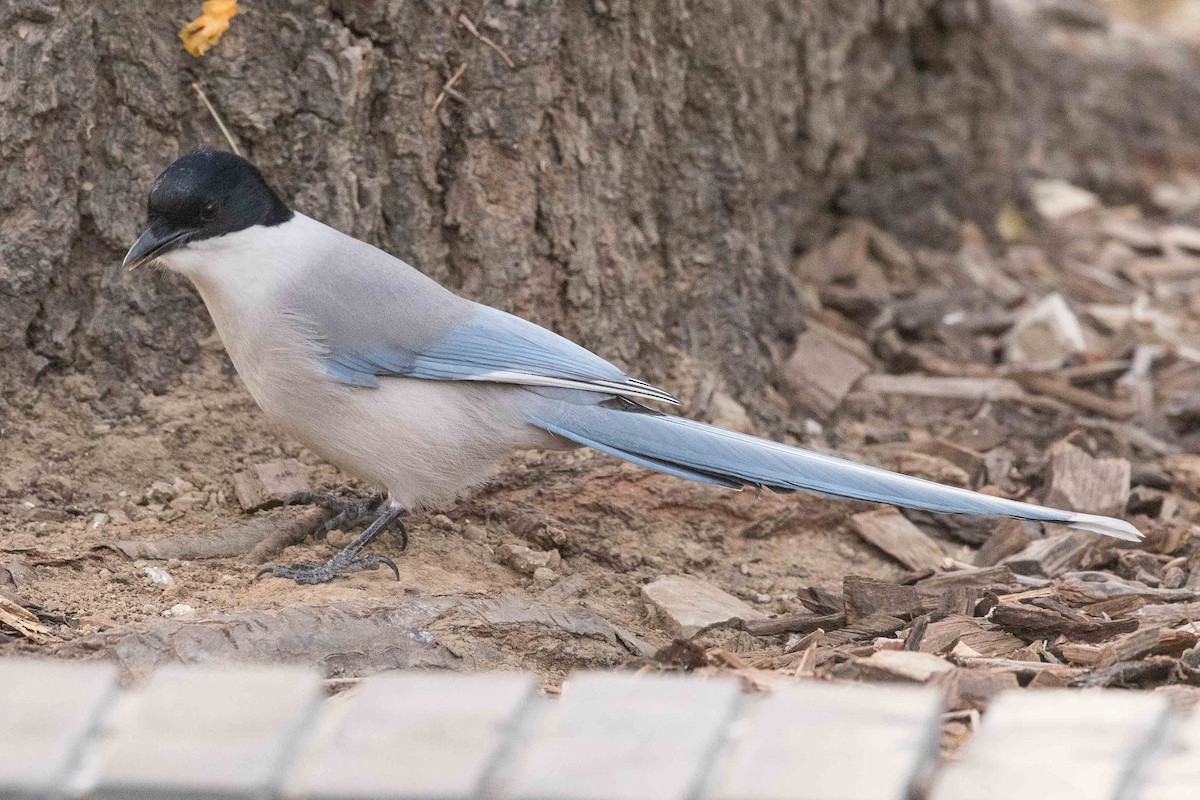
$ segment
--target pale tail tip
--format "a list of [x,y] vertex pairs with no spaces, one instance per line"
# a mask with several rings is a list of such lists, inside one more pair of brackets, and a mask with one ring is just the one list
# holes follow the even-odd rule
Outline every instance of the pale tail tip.
[[1113,518],[1095,515],[1083,514],[1074,514],[1067,523],[1069,527],[1126,541],[1139,542],[1143,540],[1144,536],[1138,529],[1128,522]]

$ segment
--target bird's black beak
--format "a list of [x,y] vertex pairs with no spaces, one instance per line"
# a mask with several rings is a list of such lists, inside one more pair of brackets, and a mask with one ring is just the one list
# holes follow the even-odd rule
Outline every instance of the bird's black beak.
[[141,234],[124,259],[123,266],[129,270],[133,270],[140,266],[181,246],[187,242],[192,232],[187,230],[181,231],[169,230],[159,222],[152,222],[145,231]]

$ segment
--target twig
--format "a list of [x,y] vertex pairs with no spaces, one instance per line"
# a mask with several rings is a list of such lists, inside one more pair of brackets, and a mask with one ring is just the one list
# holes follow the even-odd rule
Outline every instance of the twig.
[[244,156],[232,134],[208,98],[198,82],[193,82],[191,85],[211,115],[226,139],[234,153],[240,157]]
[[516,69],[515,64],[505,51],[493,40],[487,36],[480,33],[474,24],[464,12],[459,14],[458,22],[466,28],[471,34],[494,50],[504,61],[510,69]]
[[454,73],[443,86],[442,89],[433,103],[432,110],[436,113],[441,104],[444,100],[448,93],[462,76],[468,66],[468,62],[464,62]]

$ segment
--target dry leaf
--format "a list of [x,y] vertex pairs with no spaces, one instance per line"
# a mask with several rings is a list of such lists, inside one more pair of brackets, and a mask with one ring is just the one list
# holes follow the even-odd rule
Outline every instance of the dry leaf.
[[200,56],[217,43],[222,35],[230,26],[230,20],[238,11],[237,0],[206,0],[202,7],[203,12],[201,16],[184,26],[179,33],[185,49],[194,56]]

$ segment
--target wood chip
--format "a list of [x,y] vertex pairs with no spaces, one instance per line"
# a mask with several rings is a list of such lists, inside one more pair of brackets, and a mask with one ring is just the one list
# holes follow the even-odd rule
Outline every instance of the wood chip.
[[905,621],[885,614],[877,613],[860,620],[841,629],[827,633],[821,646],[835,647],[872,638],[891,635],[902,629],[905,625]]
[[864,377],[859,384],[859,388],[863,393],[879,395],[895,395],[941,399],[979,401],[1028,400],[1028,393],[1015,381],[1003,378],[977,378],[929,377],[914,375],[898,375],[874,374]]
[[851,519],[855,531],[864,539],[890,555],[911,570],[937,569],[946,557],[937,544],[894,508],[884,509],[856,514]]
[[1131,464],[1124,458],[1093,458],[1081,449],[1066,442],[1060,442],[1051,449],[1050,479],[1046,505],[1074,511],[1111,516],[1121,516],[1125,511],[1130,492]]
[[826,418],[835,411],[859,379],[870,372],[870,368],[856,356],[836,344],[828,337],[812,331],[806,331],[797,338],[792,354],[782,368],[781,377],[789,390],[793,401],[821,418]]
[[842,612],[820,615],[809,612],[800,612],[767,619],[745,620],[743,628],[754,636],[771,636],[787,633],[807,633],[820,629],[828,631],[844,627],[846,623],[846,615]]
[[938,598],[946,591],[959,588],[974,588],[986,591],[1004,590],[1009,591],[1019,587],[1013,572],[1006,565],[995,566],[974,570],[966,569],[934,576],[920,581],[914,585],[922,596]]
[[42,623],[34,613],[0,594],[0,629],[7,628],[19,635],[37,644],[45,644],[56,638],[50,628]]
[[311,490],[308,481],[309,470],[296,459],[255,464],[248,470],[237,473],[234,477],[234,490],[240,506],[248,512],[280,505],[288,496]]
[[1021,551],[1033,541],[1024,523],[1014,519],[1004,519],[999,522],[992,534],[976,553],[974,559],[974,565],[980,567],[988,567],[999,563],[1004,559]]
[[924,612],[916,589],[911,586],[903,586],[857,576],[847,576],[843,582],[843,595],[847,620],[852,623],[878,612],[905,619],[912,619]]
[[955,666],[944,659],[926,652],[918,652],[903,650],[880,650],[865,658],[856,659],[855,664],[864,676],[875,680],[927,683],[936,676],[953,671]]
[[1080,612],[1068,615],[1059,611],[1021,603],[1000,603],[989,615],[988,620],[1000,627],[1030,640],[1034,640],[1063,635],[1073,640],[1096,643],[1136,630],[1139,624],[1135,619],[1108,621],[1097,618],[1090,618]]
[[925,652],[940,654],[949,653],[958,642],[965,644],[984,657],[1005,657],[1025,646],[1025,641],[984,620],[958,615],[954,615],[930,624],[926,631],[920,649]]
[[1046,396],[1070,405],[1081,410],[1117,420],[1125,420],[1134,416],[1136,410],[1131,402],[1110,399],[1076,387],[1068,382],[1050,374],[1033,372],[1021,372],[1013,374],[1012,379],[1022,388],[1034,394]]
[[1011,568],[1014,573],[1054,578],[1071,571],[1078,571],[1084,566],[1087,558],[1095,547],[1100,537],[1095,534],[1077,532],[1053,535],[1033,541],[1020,552],[1006,558],[1001,563]]

